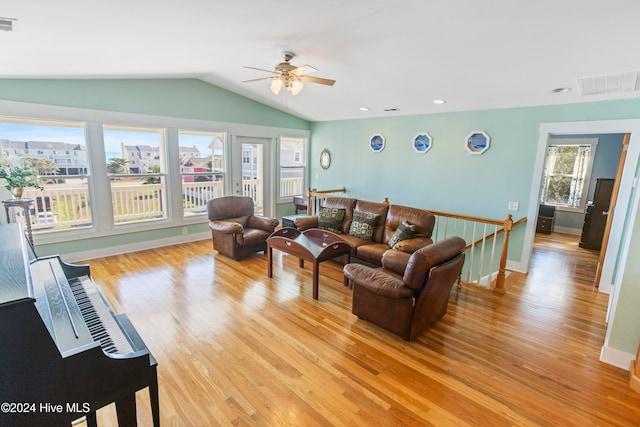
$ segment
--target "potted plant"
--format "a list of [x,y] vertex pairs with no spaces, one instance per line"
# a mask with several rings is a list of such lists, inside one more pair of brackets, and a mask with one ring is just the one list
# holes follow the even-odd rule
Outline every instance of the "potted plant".
[[0,159],[0,184],[10,191],[15,198],[20,199],[25,187],[33,187],[42,189],[37,175],[33,173],[33,169],[29,162],[25,162],[26,158],[20,157],[1,156]]

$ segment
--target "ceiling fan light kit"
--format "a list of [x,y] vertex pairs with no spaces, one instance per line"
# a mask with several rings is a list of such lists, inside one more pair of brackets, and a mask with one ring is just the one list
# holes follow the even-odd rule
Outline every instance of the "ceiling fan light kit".
[[307,76],[307,74],[317,71],[314,67],[307,65],[298,67],[289,63],[295,56],[294,52],[287,51],[282,52],[284,61],[275,66],[275,70],[271,71],[258,68],[245,66],[245,68],[256,69],[256,70],[269,72],[273,75],[269,77],[247,80],[243,82],[249,82],[268,79],[271,79],[270,90],[274,95],[278,95],[284,86],[294,97],[300,93],[304,86],[303,81],[331,86],[335,83],[335,80]]

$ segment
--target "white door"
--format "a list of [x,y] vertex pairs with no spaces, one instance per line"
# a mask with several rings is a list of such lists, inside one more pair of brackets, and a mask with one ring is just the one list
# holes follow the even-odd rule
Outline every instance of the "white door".
[[261,215],[270,216],[274,208],[271,186],[271,152],[272,140],[267,138],[243,137],[237,136],[232,140],[232,174],[233,178],[232,185],[232,194],[251,197],[254,201],[255,213]]

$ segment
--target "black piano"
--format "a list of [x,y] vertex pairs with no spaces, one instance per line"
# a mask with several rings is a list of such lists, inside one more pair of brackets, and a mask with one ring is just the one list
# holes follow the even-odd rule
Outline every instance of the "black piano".
[[0,426],[70,425],[75,420],[86,416],[88,426],[96,426],[96,410],[115,401],[119,426],[136,426],[135,392],[148,386],[154,426],[159,426],[159,410],[157,372],[157,362],[125,314],[115,315],[91,278],[88,266],[67,264],[57,256],[36,257],[19,224],[0,225],[0,405]]

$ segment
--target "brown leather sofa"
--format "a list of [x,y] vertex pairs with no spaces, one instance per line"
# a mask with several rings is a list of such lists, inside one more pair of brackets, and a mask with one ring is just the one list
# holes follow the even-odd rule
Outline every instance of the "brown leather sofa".
[[398,251],[386,251],[382,260],[383,268],[374,268],[360,264],[350,263],[344,266],[344,273],[353,289],[352,312],[361,319],[369,321],[387,330],[400,336],[405,340],[414,340],[444,316],[447,310],[450,292],[455,281],[459,279],[464,262],[465,241],[459,237],[451,237],[416,250],[410,257],[404,266],[398,258]]
[[[323,204],[324,208],[345,209],[344,218],[339,227],[339,235],[352,246],[351,260],[360,263],[371,266],[381,266],[383,254],[389,250],[400,252],[397,256],[405,265],[413,252],[420,248],[432,243],[431,237],[435,223],[435,216],[427,210],[385,203],[374,202],[342,197],[327,197]],[[379,215],[370,240],[349,235],[355,212],[361,212]],[[391,249],[389,242],[400,225],[405,220],[414,227],[414,237],[398,242]],[[295,218],[295,227],[301,230],[319,227],[319,216],[314,216]]]
[[250,197],[228,196],[208,200],[207,205],[209,224],[212,233],[213,247],[221,254],[237,260],[255,252],[266,251],[266,240],[273,232],[279,223],[277,219],[268,218],[254,214],[254,203]]

